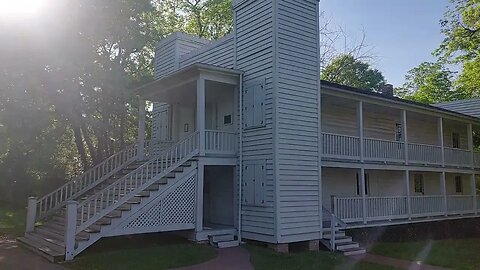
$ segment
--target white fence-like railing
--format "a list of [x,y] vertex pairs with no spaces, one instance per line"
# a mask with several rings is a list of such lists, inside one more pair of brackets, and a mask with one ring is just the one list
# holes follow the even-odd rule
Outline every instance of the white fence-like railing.
[[474,164],[475,168],[480,168],[480,152],[476,152],[475,150],[474,155]]
[[447,147],[446,146],[444,150],[445,154],[445,164],[449,165],[462,167],[466,165],[472,164],[471,159],[471,152],[467,150],[463,149],[449,148]]
[[393,141],[377,139],[369,138],[364,139],[365,159],[375,161],[387,161],[400,162],[405,160],[404,142]]
[[448,213],[451,214],[462,214],[471,213],[475,212],[474,205],[474,196],[470,195],[450,195],[448,196],[447,197],[447,205]]
[[341,135],[335,134],[326,133],[322,133],[323,143],[322,142],[323,148],[323,155],[330,158],[351,159],[359,159],[360,155],[360,138],[352,136]]
[[418,144],[410,143],[408,146],[408,162],[427,164],[442,165],[442,147],[434,145]]
[[[351,197],[340,197],[332,196],[332,209],[334,214],[345,222],[349,223],[367,221],[384,221],[396,219],[430,217],[448,215],[468,214],[477,212],[474,202],[476,196],[470,195],[429,195],[425,196],[410,196],[410,212],[409,208],[408,196],[369,196],[365,197],[365,217],[363,214],[363,202],[362,197],[357,196]],[[477,208],[480,208],[480,197],[477,197]],[[446,203],[447,209],[445,209],[445,199]]]
[[131,145],[125,149],[109,157],[99,164],[90,169],[48,194],[37,200],[36,205],[36,215],[35,220],[43,219],[51,214],[65,205],[68,200],[73,200],[119,171],[137,159],[137,145]]
[[218,130],[205,130],[205,152],[212,154],[235,154],[237,151],[237,134],[233,132],[222,131]]
[[128,201],[130,199],[175,169],[193,156],[198,153],[199,143],[199,133],[196,132],[163,152],[158,156],[150,160],[135,170],[98,192],[81,203],[77,207],[77,212],[74,218],[79,217],[76,228],[76,234],[90,226],[104,216]]
[[[322,133],[323,158],[339,159],[360,160],[360,137],[337,134],[327,133]],[[386,162],[407,162],[405,155],[405,143],[403,142],[379,139],[371,138],[364,138],[364,159],[369,161]],[[442,165],[442,147],[437,145],[429,145],[425,144],[409,143],[407,148],[408,152],[408,162],[429,165]],[[445,160],[445,164],[450,166],[467,167],[472,167],[472,152],[464,149],[457,149],[445,147],[444,150]],[[480,152],[473,152],[473,164],[476,168],[480,168]]]
[[159,155],[163,150],[167,149],[173,145],[175,143],[172,141],[168,141],[150,140],[146,140],[145,143],[145,156],[147,159]]
[[445,214],[444,203],[444,197],[440,195],[432,195],[428,196],[411,196],[411,211],[413,217],[417,217],[436,216]]
[[366,198],[366,216],[367,220],[381,220],[399,218],[403,218],[408,217],[407,196],[393,196],[391,197],[370,197]]

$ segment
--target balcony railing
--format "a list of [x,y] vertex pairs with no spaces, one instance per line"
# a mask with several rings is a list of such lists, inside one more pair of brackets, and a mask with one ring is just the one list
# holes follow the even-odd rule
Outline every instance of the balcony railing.
[[237,153],[237,134],[233,132],[222,131],[218,130],[205,130],[205,149],[206,153],[213,154],[233,154]]
[[[406,160],[405,153],[405,143],[403,142],[371,138],[364,138],[363,147],[364,145],[364,159],[368,161],[401,163],[407,162],[416,164],[442,166],[442,147],[437,145],[409,143],[407,147],[408,153],[408,160]],[[328,133],[322,133],[323,157],[333,159],[360,160],[360,137]],[[473,152],[473,165],[472,162],[472,152],[464,149],[457,149],[444,147],[445,165],[449,166],[466,167],[473,167],[480,168],[480,152]]]
[[[428,196],[410,196],[410,212],[408,206],[409,204],[407,196],[393,196],[365,197],[365,203],[366,215],[363,214],[363,198],[358,196],[350,197],[338,197],[332,196],[332,209],[334,214],[342,220],[347,223],[379,221],[389,221],[394,219],[423,218],[448,215],[471,214],[475,213],[480,209],[475,209],[474,203],[475,195],[432,195]],[[447,202],[447,209],[445,209],[445,199]],[[477,197],[477,201],[480,202],[480,197]],[[480,207],[479,202],[476,207]]]
[[461,149],[451,148],[445,147],[444,152],[445,150],[445,164],[455,166],[462,167],[466,165],[470,165],[470,168],[472,163],[471,160],[471,152],[467,150]]

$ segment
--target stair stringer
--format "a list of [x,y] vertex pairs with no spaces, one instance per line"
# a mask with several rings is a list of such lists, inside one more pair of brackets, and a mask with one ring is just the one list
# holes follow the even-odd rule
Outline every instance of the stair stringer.
[[[150,196],[142,199],[140,204],[132,206],[131,210],[123,212],[121,218],[112,219],[111,224],[102,226],[100,232],[96,233],[90,233],[90,237],[88,241],[77,242],[77,244],[73,255],[76,256],[103,237],[148,233],[174,230],[176,228],[170,227],[155,227],[139,229],[140,228],[132,228],[128,230],[124,228],[126,225],[135,220],[141,215],[157,205],[158,203],[181,185],[192,178],[195,184],[194,191],[194,196],[196,199],[197,162],[192,162],[191,166],[178,176],[164,185],[157,191],[151,192]],[[181,230],[195,228],[195,223],[184,225],[185,228],[179,228],[175,230]],[[192,206],[195,210],[196,205]]]

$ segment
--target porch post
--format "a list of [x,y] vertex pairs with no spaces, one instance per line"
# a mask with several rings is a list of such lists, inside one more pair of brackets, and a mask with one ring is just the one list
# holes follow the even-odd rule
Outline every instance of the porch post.
[[406,110],[402,110],[402,128],[404,147],[404,154],[405,164],[407,165],[409,164],[408,151],[408,146],[407,127],[407,114]]
[[473,130],[472,125],[470,122],[467,126],[467,130],[468,144],[468,149],[470,152],[470,156],[471,168],[475,168],[474,161],[473,143]]
[[75,243],[76,229],[77,213],[78,202],[74,201],[69,201],[67,203],[66,212],[66,216],[65,239],[65,260],[68,261],[73,259],[74,257]]
[[473,206],[474,214],[478,214],[477,206],[477,202],[476,185],[476,180],[475,173],[472,173],[470,176],[470,186],[471,192],[473,199]]
[[203,161],[199,160],[198,162],[197,185],[196,190],[197,188],[196,195],[196,205],[195,232],[197,233],[203,231],[203,218],[204,188],[204,170],[205,166]]
[[445,215],[446,217],[448,214],[448,205],[447,200],[446,183],[446,173],[444,172],[442,172],[440,176],[440,182],[441,192],[443,196],[444,216]]
[[201,75],[197,80],[197,104],[196,102],[197,108],[197,131],[199,131],[199,152],[200,156],[204,156],[205,154],[205,80]]
[[363,102],[361,101],[360,100],[357,104],[357,126],[358,130],[357,132],[359,139],[360,143],[359,147],[360,151],[360,161],[363,162],[364,162],[364,126],[363,107]]
[[438,119],[437,129],[438,127],[439,144],[441,148],[441,164],[443,168],[445,165],[445,154],[444,143],[443,124],[443,119],[444,118],[440,117]]
[[365,186],[366,188],[365,177],[365,169],[362,167],[360,170],[360,177],[359,175],[360,183],[360,193],[362,197],[362,211],[363,221],[365,225],[367,222],[367,214],[366,199]]
[[28,200],[27,211],[26,228],[26,232],[32,232],[34,231],[36,216],[37,216],[36,212],[37,206],[37,198],[35,197],[29,197]]
[[405,171],[404,172],[404,181],[406,193],[407,201],[407,207],[408,219],[411,220],[411,212],[412,214],[411,207],[411,203],[410,186],[410,172],[411,171],[407,170]]
[[145,147],[145,124],[146,112],[145,108],[146,104],[145,100],[141,98],[139,98],[139,107],[138,128],[138,151],[137,155],[139,160],[143,160],[145,155],[144,151]]

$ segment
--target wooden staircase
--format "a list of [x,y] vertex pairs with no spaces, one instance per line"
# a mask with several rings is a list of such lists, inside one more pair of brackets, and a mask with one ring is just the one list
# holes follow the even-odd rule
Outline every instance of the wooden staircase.
[[360,247],[359,243],[353,241],[352,237],[346,235],[344,230],[346,226],[343,222],[333,215],[327,210],[323,208],[323,226],[324,230],[323,237],[321,240],[321,243],[332,251],[336,251],[341,253],[346,256],[360,255],[366,253],[365,249]]
[[[33,230],[26,232],[24,236],[17,239],[19,243],[38,254],[53,262],[71,259],[103,237],[108,236],[108,232],[114,224],[117,225],[126,219],[140,211],[142,205],[146,204],[169,190],[168,188],[188,174],[192,174],[197,168],[197,163],[194,157],[198,152],[194,139],[188,142],[189,148],[184,147],[179,149],[174,146],[160,156],[147,161],[137,161],[130,164],[86,192],[77,200],[70,213],[76,213],[76,219],[73,223],[73,229],[69,227],[72,221],[68,222],[68,213],[70,205],[61,208],[51,214],[46,218],[40,221],[41,225],[35,226]],[[178,155],[180,149],[185,155]]]

